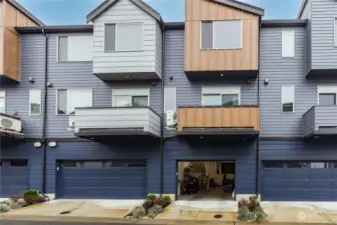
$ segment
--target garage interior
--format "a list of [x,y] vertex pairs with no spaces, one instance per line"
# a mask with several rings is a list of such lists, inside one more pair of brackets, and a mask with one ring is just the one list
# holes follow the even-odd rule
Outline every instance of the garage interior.
[[199,200],[207,201],[222,200],[235,200],[235,161],[178,161],[178,177],[177,186],[178,200]]

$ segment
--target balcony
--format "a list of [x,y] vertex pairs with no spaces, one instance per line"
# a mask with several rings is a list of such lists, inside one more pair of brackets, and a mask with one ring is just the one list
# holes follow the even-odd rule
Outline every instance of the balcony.
[[18,117],[0,113],[0,136],[11,137],[20,139],[24,137],[24,135],[22,132],[22,121]]
[[133,136],[146,135],[156,137],[160,137],[160,116],[150,108],[146,107],[142,108],[118,108],[108,107],[110,108],[102,107],[91,107],[89,108],[76,108],[74,119],[74,130],[76,136],[85,137],[100,137],[123,136],[131,135]]
[[259,130],[259,108],[256,106],[229,106],[231,107],[223,106],[198,106],[194,107],[179,107],[178,112],[178,133],[182,135],[250,135],[254,136],[258,134]]
[[308,110],[303,116],[303,133],[304,138],[307,138],[323,136],[330,136],[337,135],[337,106],[314,106]]

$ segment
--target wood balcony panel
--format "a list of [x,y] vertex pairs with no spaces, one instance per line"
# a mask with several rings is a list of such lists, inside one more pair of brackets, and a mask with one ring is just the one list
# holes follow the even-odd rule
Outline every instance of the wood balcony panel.
[[208,107],[204,107],[180,107],[178,110],[178,132],[182,132],[186,128],[226,128],[235,130],[238,129],[252,128],[254,131],[259,132],[259,108],[255,106],[246,106],[224,107],[220,106]]

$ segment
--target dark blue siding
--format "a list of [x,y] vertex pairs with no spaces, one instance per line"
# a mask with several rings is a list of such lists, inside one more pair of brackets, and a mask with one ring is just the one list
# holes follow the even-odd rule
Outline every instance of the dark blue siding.
[[[28,178],[28,188],[42,190],[42,158],[43,148],[35,148],[33,142],[24,142],[9,140],[2,138],[0,142],[0,159],[28,159],[28,170],[27,174]],[[21,194],[20,192],[15,194]],[[8,173],[5,174],[8,176]],[[1,171],[4,172],[6,171]]]
[[153,141],[145,140],[137,142],[130,139],[128,142],[123,141],[106,144],[98,142],[57,142],[57,147],[48,149],[47,176],[47,193],[55,193],[56,171],[56,162],[60,160],[119,160],[117,159],[130,160],[134,159],[141,160],[146,160],[147,164],[147,169],[146,173],[147,181],[147,193],[159,193],[160,168],[160,147],[159,143]]
[[206,137],[203,141],[198,138],[188,141],[182,138],[175,138],[165,142],[164,169],[164,193],[176,193],[176,181],[177,161],[182,160],[235,160],[236,164],[236,190],[237,194],[255,194],[256,150],[256,142],[252,141],[230,142],[225,140],[219,141],[207,141]]

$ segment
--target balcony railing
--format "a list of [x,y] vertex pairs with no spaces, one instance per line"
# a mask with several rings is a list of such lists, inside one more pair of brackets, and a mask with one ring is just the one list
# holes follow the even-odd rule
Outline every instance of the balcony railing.
[[146,107],[138,108],[134,108],[94,107],[90,107],[86,108],[76,108],[75,113],[74,120],[74,124],[75,134],[79,136],[102,136],[125,135],[144,135],[148,134],[153,136],[160,137],[160,116],[154,111],[150,108]]
[[249,129],[258,132],[259,130],[259,108],[255,106],[197,106],[195,107],[179,107],[178,112],[178,132],[182,132],[186,129],[195,128],[208,128],[236,130],[240,130]]
[[336,134],[337,136],[337,106],[314,106],[308,110],[303,116],[303,136],[305,137],[309,137],[315,135],[331,135]]

